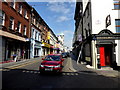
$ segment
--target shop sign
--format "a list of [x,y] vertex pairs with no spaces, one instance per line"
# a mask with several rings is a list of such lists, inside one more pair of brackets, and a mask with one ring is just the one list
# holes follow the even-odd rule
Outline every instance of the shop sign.
[[50,32],[48,32],[47,34],[47,38],[49,41],[50,37]]
[[43,42],[42,46],[50,48],[51,45],[47,43]]
[[109,14],[106,18],[106,28],[111,25],[111,18]]

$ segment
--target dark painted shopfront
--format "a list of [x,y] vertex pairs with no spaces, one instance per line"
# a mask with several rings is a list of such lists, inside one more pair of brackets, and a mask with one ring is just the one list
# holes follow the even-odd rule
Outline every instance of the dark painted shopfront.
[[105,29],[103,30],[97,34],[95,34],[92,36],[94,41],[95,39],[96,41],[97,55],[97,66],[98,68],[105,67],[110,67],[115,68],[117,66],[116,59],[116,49],[115,49],[117,45],[117,43],[115,43],[115,40],[120,40],[120,34],[115,34],[110,31],[111,30]]

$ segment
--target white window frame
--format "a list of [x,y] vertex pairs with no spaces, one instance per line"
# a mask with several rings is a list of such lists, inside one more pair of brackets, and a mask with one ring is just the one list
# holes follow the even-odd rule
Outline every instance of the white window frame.
[[17,31],[20,32],[21,32],[21,22],[18,21],[17,27]]
[[[15,0],[11,0],[10,6],[15,9]],[[11,5],[13,2],[13,6]]]
[[2,23],[0,23],[0,24],[4,26],[5,24],[5,14],[1,9],[0,12],[0,18]]
[[22,5],[20,3],[18,7],[18,11],[21,15],[22,13]]
[[27,12],[26,8],[24,11],[24,16],[27,20],[28,19]]
[[26,35],[27,35],[27,28],[24,24],[23,34]]
[[35,29],[33,27],[32,32],[32,37],[34,40],[35,34]]
[[35,31],[35,40],[37,40],[37,31]]
[[[12,17],[10,17],[10,23],[12,20],[12,24],[9,25],[10,30],[11,29],[14,30],[14,18]],[[12,25],[12,27],[10,29],[10,25]]]

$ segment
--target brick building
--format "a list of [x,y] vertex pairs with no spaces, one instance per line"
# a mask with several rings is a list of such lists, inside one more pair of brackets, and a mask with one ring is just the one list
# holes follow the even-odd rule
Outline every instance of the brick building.
[[25,2],[0,2],[2,3],[2,7],[0,9],[0,13],[1,17],[0,15],[1,20],[0,23],[1,21],[0,28],[1,26],[0,31],[0,37],[3,39],[0,39],[2,42],[2,60],[4,61],[11,60],[15,60],[14,56],[15,57],[16,55],[18,60],[21,59],[25,59],[30,57],[29,54],[30,47],[29,46],[30,30],[30,15],[31,7]]

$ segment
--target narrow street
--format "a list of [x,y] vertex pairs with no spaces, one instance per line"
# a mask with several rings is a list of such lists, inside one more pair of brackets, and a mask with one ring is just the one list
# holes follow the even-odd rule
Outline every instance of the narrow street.
[[[42,58],[38,58],[36,59],[35,60],[33,59],[28,61],[18,62],[15,64],[13,63],[3,64],[3,69],[1,69],[2,73],[2,85],[3,90],[9,90],[14,89],[14,90],[18,89],[23,90],[41,90],[46,88],[50,90],[56,88],[118,88],[118,80],[116,76],[116,78],[110,77],[106,77],[102,75],[99,75],[95,72],[88,69],[87,70],[88,71],[93,73],[89,73],[85,72],[86,70],[87,69],[82,68],[81,72],[77,72],[73,67],[75,63],[72,62],[74,61],[69,58],[66,58],[64,61],[64,66],[62,74],[52,74],[46,73],[48,74],[43,74],[41,75],[39,71],[39,66],[42,60],[40,59]],[[104,80],[104,84],[103,82]]]

